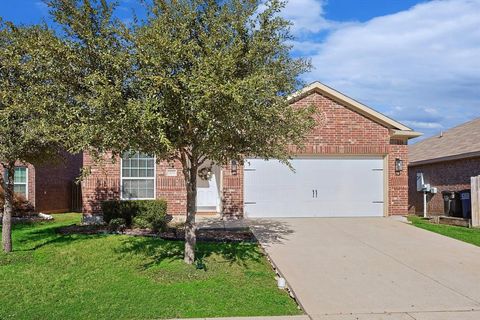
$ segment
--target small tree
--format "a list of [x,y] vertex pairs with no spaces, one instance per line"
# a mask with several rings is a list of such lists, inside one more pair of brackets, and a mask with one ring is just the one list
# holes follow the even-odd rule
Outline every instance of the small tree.
[[63,149],[66,139],[64,132],[66,124],[67,114],[59,102],[65,101],[68,94],[66,88],[58,83],[57,79],[61,79],[66,74],[60,62],[70,56],[53,33],[44,26],[19,27],[0,21],[0,163],[6,174],[6,181],[0,176],[0,183],[5,186],[5,202],[3,210],[2,242],[4,251],[9,253],[12,249],[11,230],[11,219],[13,208],[15,164],[20,163],[40,163],[59,159],[59,154]]
[[135,79],[140,89],[137,103],[143,107],[139,122],[152,133],[147,136],[165,135],[171,147],[167,150],[150,139],[144,139],[141,149],[164,159],[177,159],[182,163],[187,195],[187,212],[185,228],[185,263],[192,264],[195,258],[196,230],[195,222],[197,187],[197,176],[200,166],[208,160],[218,164],[225,164],[231,160],[241,161],[245,155],[264,158],[277,158],[287,163],[289,155],[287,144],[299,145],[312,124],[310,108],[294,109],[287,101],[287,97],[299,87],[298,76],[309,69],[309,64],[306,60],[291,58],[289,22],[279,16],[285,1],[269,0],[260,13],[261,0],[180,0],[176,1],[155,0],[149,8],[148,22],[137,30],[135,41],[137,60]]

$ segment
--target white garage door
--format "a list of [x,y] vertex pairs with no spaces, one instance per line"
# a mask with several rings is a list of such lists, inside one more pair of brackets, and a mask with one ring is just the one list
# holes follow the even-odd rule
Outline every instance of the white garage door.
[[384,181],[383,158],[312,158],[310,159],[295,159],[290,162],[295,169],[295,173],[285,165],[276,160],[248,159],[245,164],[244,181],[244,195],[245,213],[247,217],[343,217],[384,216]]

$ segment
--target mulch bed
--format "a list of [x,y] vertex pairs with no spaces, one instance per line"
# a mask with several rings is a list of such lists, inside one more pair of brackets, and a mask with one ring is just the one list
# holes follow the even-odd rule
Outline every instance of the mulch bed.
[[[166,232],[155,233],[147,229],[126,229],[122,232],[111,232],[106,226],[90,225],[73,225],[67,227],[59,228],[57,232],[64,235],[81,234],[85,235],[104,234],[122,234],[136,236],[158,237],[167,240],[173,240],[184,241],[184,229],[170,228]],[[255,242],[256,240],[251,231],[247,229],[235,229],[231,230],[221,229],[201,229],[197,231],[197,241],[214,242]]]

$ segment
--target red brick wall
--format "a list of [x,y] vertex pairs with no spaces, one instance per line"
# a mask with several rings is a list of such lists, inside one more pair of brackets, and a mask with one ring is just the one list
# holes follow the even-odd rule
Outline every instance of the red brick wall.
[[[169,162],[161,161],[157,166],[156,178],[157,183],[156,194],[157,198],[162,198],[167,200],[168,206],[168,213],[174,215],[186,215],[186,191],[184,177],[182,170],[182,166],[179,161]],[[166,173],[168,169],[172,169],[177,170],[177,176],[167,176]]]
[[[389,189],[388,187],[389,205],[389,215],[406,215],[408,212],[408,179],[409,181],[408,172],[408,147],[404,141],[403,144],[397,144],[396,140],[391,142],[388,163],[388,181]],[[403,171],[399,172],[395,172],[395,159],[397,158],[403,160]]]
[[442,191],[458,191],[466,189],[470,189],[470,177],[480,175],[480,157],[475,158],[450,161],[414,166],[409,166],[409,212],[413,214],[423,214],[423,193],[417,192],[416,183],[417,172],[423,172],[425,181],[433,187],[437,187],[439,192],[435,195],[429,194],[427,198],[427,212],[431,215],[443,215],[444,210],[443,205]]
[[115,162],[111,158],[111,154],[108,154],[100,161],[96,163],[88,153],[83,153],[83,164],[85,169],[90,170],[90,173],[82,180],[82,209],[84,213],[88,215],[101,213],[101,201],[121,198],[120,197],[120,163],[118,158]]
[[343,154],[386,155],[389,151],[389,145],[390,137],[388,129],[345,107],[328,98],[316,93],[314,93],[294,103],[294,105],[300,107],[314,105],[318,110],[317,115],[318,125],[306,138],[306,148],[302,151],[296,151],[300,154],[336,155]]
[[[113,199],[120,199],[121,194],[120,191],[121,179],[120,171],[121,161],[119,157],[112,161],[111,154],[106,155],[102,161],[95,163],[90,155],[85,152],[83,159],[85,168],[90,168],[90,173],[82,182],[82,192],[83,212],[88,215],[101,213],[101,201]],[[186,215],[186,198],[185,185],[181,165],[179,161],[168,162],[162,161],[156,165],[156,198],[166,199],[168,203],[168,213],[174,215]],[[177,176],[171,176],[166,175],[167,169],[177,169]]]
[[[82,164],[82,154],[73,155],[65,153],[65,161],[60,161],[56,164],[40,165],[24,164],[19,162],[15,165],[21,167],[27,166],[28,170],[28,200],[34,207],[35,212],[52,213],[67,212],[71,210],[71,191],[72,181],[78,177]],[[0,174],[4,175],[4,170],[0,167]]]
[[[19,162],[17,162],[16,165],[18,167],[27,167],[27,175],[28,173],[27,182],[27,199],[35,208],[35,167],[31,164],[27,164]],[[4,178],[5,176],[5,171],[3,167],[4,166],[0,166],[0,173]]]
[[232,170],[231,163],[223,167],[223,179],[222,210],[223,214],[227,215],[233,218],[243,217],[243,204],[244,200],[243,187],[243,167],[241,164],[237,164],[237,170]]
[[37,165],[35,168],[35,210],[38,212],[51,213],[66,212],[71,211],[72,199],[72,184],[74,180],[78,178],[82,165],[83,156],[80,154],[73,155],[69,154],[65,154],[65,161],[57,164],[45,165]]
[[[300,155],[361,155],[388,156],[388,196],[389,200],[388,207],[389,214],[406,214],[408,210],[408,177],[406,168],[408,163],[406,141],[390,140],[390,130],[322,95],[314,93],[296,102],[295,105],[300,107],[314,104],[318,109],[317,119],[319,124],[306,138],[305,148],[301,150],[292,147],[292,151]],[[88,155],[84,155],[85,166],[92,165],[92,174],[83,184],[84,210],[87,214],[100,212],[99,202],[104,199],[111,198],[118,198],[119,190],[120,166],[119,162],[114,164],[94,165]],[[186,197],[180,162],[170,164],[162,161],[157,167],[157,197],[167,199],[169,213],[177,215],[185,214]],[[239,164],[236,173],[232,172],[230,164],[223,167],[222,182],[223,186],[222,199],[222,210],[225,215],[232,216],[243,216],[243,167]],[[397,157],[404,161],[405,170],[398,175],[395,172],[394,164]],[[170,165],[177,169],[178,177],[165,177],[165,171]]]

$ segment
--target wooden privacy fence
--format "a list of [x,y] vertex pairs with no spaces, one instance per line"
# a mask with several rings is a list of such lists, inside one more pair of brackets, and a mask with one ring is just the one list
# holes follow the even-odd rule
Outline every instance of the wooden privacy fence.
[[81,184],[76,182],[77,181],[73,181],[72,183],[71,181],[71,211],[74,212],[82,212],[82,199],[81,188]]
[[471,180],[471,192],[472,212],[472,226],[475,227],[480,227],[480,176],[476,176],[478,177],[472,177]]

